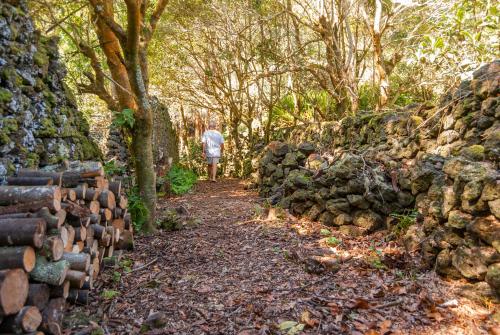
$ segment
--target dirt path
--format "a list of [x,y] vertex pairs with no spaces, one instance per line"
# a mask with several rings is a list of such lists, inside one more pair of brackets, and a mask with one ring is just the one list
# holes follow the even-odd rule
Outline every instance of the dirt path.
[[[121,280],[113,282],[113,270],[106,270],[102,289],[118,291],[117,296],[111,299],[96,296],[90,307],[75,309],[73,314],[84,320],[86,315],[103,327],[104,333],[117,334],[139,333],[144,320],[153,312],[164,312],[165,326],[148,332],[154,334],[373,334],[486,334],[494,307],[488,300],[479,305],[455,295],[458,283],[445,283],[430,272],[418,273],[413,271],[410,262],[394,242],[382,242],[382,234],[376,234],[366,238],[352,239],[332,233],[335,238],[326,239],[320,233],[320,226],[288,217],[268,222],[258,217],[263,211],[256,193],[244,190],[242,183],[236,180],[227,180],[216,184],[200,182],[193,193],[163,202],[162,207],[184,206],[201,223],[194,228],[171,232],[162,232],[155,236],[137,238],[136,252],[126,255],[133,262],[123,262],[116,272],[121,274]],[[287,321],[297,322],[296,326],[283,331],[278,328],[295,325]],[[129,266],[133,271],[128,273],[124,267]],[[438,307],[443,303],[449,307]]]

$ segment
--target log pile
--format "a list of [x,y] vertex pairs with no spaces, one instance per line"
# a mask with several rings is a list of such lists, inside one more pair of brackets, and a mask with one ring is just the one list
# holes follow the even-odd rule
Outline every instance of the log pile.
[[30,333],[61,334],[66,301],[73,303],[86,304],[95,280],[101,270],[105,260],[123,249],[133,249],[133,228],[130,215],[127,211],[127,199],[122,189],[120,181],[111,181],[105,178],[102,164],[95,162],[72,162],[63,172],[55,168],[44,170],[20,169],[16,176],[7,179],[7,185],[0,186],[0,333]]

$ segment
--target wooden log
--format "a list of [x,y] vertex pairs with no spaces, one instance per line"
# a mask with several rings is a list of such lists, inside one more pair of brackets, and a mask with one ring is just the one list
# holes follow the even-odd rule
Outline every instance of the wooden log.
[[106,208],[101,208],[100,211],[101,218],[101,222],[106,222],[111,221],[113,217],[113,213],[110,209]]
[[81,181],[86,183],[90,186],[88,187],[96,188],[102,190],[106,189],[108,185],[107,180],[106,180],[102,177],[93,177],[95,178],[90,178],[82,179]]
[[37,256],[36,261],[35,267],[30,274],[30,278],[41,283],[45,283],[56,286],[61,285],[64,281],[66,277],[67,272],[69,269],[69,264],[66,260],[62,260],[55,262],[48,262],[46,258],[42,256]]
[[118,181],[110,181],[109,184],[109,189],[115,196],[117,199],[121,194],[121,187],[122,183],[121,180],[116,180]]
[[63,203],[62,206],[69,215],[70,216],[78,218],[85,218],[90,216],[91,212],[87,207],[81,206],[74,202],[66,202],[68,203]]
[[105,257],[112,257],[114,251],[114,247],[112,243],[111,245],[106,248],[105,253]]
[[99,196],[101,191],[99,189],[89,188],[86,191],[86,193],[84,199],[86,201],[93,201],[97,200]]
[[66,251],[71,251],[73,247],[73,245],[75,238],[75,232],[74,227],[73,227],[70,225],[65,225],[64,227],[66,228],[68,237],[67,238],[67,243],[64,249]]
[[55,215],[58,219],[59,220],[58,225],[58,227],[61,227],[64,223],[66,219],[67,214],[65,210],[62,209],[58,211],[57,212]]
[[69,281],[63,281],[65,282],[61,285],[57,286],[49,286],[50,288],[50,298],[62,298],[66,299],[68,296],[70,288],[70,284]]
[[100,266],[99,259],[98,257],[94,257],[91,262],[91,266],[93,271],[92,272],[90,275],[92,275],[93,278],[97,278],[98,275],[100,271]]
[[76,227],[75,230],[75,241],[82,241],[86,240],[87,234],[87,229],[84,227]]
[[42,246],[46,231],[46,224],[44,220],[39,218],[25,218],[21,219],[4,219],[0,220],[0,246],[23,245],[29,245],[38,248]]
[[61,186],[62,184],[62,173],[60,172],[49,172],[37,170],[29,169],[19,169],[17,173],[18,178],[19,177],[36,177],[38,178],[43,177],[47,177],[52,179],[53,181],[53,185]]
[[117,206],[112,212],[113,213],[113,217],[116,218],[122,218],[123,216],[124,210],[121,208]]
[[61,217],[58,216],[60,211],[65,212],[60,210],[56,215],[52,215],[48,207],[43,207],[34,213],[30,212],[5,214],[0,215],[0,219],[15,218],[42,218],[46,221],[46,225],[47,229],[58,228],[64,220],[64,218],[61,222]]
[[112,222],[112,226],[115,228],[121,230],[119,231],[124,231],[125,229],[125,221],[123,219],[119,218],[118,219],[114,219]]
[[113,244],[115,240],[116,229],[114,227],[110,226],[109,226],[104,229],[106,229],[106,233],[111,236],[110,239],[111,239],[111,243],[109,244]]
[[113,210],[116,206],[116,200],[115,196],[112,191],[106,190],[102,192],[101,193],[98,199],[101,206],[108,209]]
[[[10,205],[22,203],[29,203],[39,201],[43,199],[47,199],[59,204],[60,207],[61,197],[61,188],[57,186],[0,186],[0,205]],[[56,203],[52,206],[56,209]]]
[[92,229],[93,229],[94,237],[99,240],[102,239],[106,231],[106,228],[103,226],[98,224],[95,224],[91,225]]
[[[76,252],[81,253],[83,250],[85,246],[85,242],[81,241],[79,241],[75,242],[75,243],[73,252]],[[75,248],[76,245],[77,248]]]
[[133,235],[130,231],[126,230],[122,232],[121,233],[120,238],[118,242],[115,245],[116,249],[129,250],[133,250],[134,248],[134,242]]
[[67,189],[67,199],[68,199],[73,202],[77,200],[77,195],[75,191],[76,190],[69,188],[71,189]]
[[79,185],[73,189],[75,191],[76,197],[79,200],[85,200],[87,189],[88,188],[86,184],[81,184]]
[[100,265],[101,264],[102,264],[104,257],[105,259],[105,254],[106,248],[104,246],[100,246],[99,249],[98,256]]
[[87,203],[87,208],[89,209],[90,213],[95,214],[99,214],[100,212],[100,205],[99,201],[95,200],[93,201],[89,201],[91,202]]
[[102,238],[103,239],[99,240],[99,246],[102,247],[106,247],[110,245],[112,241],[112,235],[111,235],[106,232]]
[[8,177],[7,180],[8,185],[21,186],[49,186],[54,184],[53,179],[50,177]]
[[74,288],[81,289],[85,281],[86,275],[86,273],[84,272],[73,270],[68,270],[66,277],[66,278],[70,283],[70,288]]
[[90,218],[90,224],[99,224],[101,221],[101,215],[99,214],[92,214],[88,217]]
[[57,261],[60,260],[63,255],[64,249],[64,243],[60,236],[50,236],[45,239],[45,240],[43,245],[39,252],[40,255],[45,257],[53,261]]
[[63,248],[65,248],[67,246],[68,242],[68,231],[66,227],[64,226],[62,226],[58,229],[52,229],[47,232],[47,236],[54,236],[58,237],[62,240],[63,244]]
[[40,325],[42,321],[42,316],[38,308],[34,306],[25,306],[15,315],[10,316],[5,318],[0,325],[0,332],[5,333],[12,333],[19,334],[33,332],[37,330]]
[[86,245],[82,251],[84,253],[88,254],[92,257],[96,257],[98,253],[99,244],[97,240],[94,240],[92,244],[90,245]]
[[123,209],[126,209],[128,205],[128,199],[125,195],[121,195],[118,199],[118,201],[117,202],[119,207]]
[[94,231],[92,226],[90,224],[86,229],[86,236],[87,234],[85,241],[85,246],[90,246],[93,244],[94,238]]
[[20,311],[24,304],[28,295],[29,285],[27,274],[21,269],[0,270],[0,315],[6,316],[15,314]]
[[62,335],[62,320],[64,315],[65,305],[65,298],[56,298],[50,300],[46,308],[42,312],[42,322],[39,329],[48,334],[57,335]]
[[87,305],[89,301],[89,290],[70,289],[69,295],[67,300],[71,303],[74,304]]
[[23,203],[6,206],[0,206],[0,215],[12,214],[17,213],[34,212],[44,207],[48,207],[52,211],[56,212],[61,210],[61,203],[52,199],[43,199],[33,202]]
[[94,280],[92,276],[86,276],[84,284],[83,283],[82,289],[87,290],[92,290],[94,288],[93,284]]
[[19,246],[15,247],[0,247],[0,270],[20,268],[27,272],[32,271],[35,265],[36,258],[34,249],[29,246]]
[[90,265],[90,260],[91,256],[89,254],[83,253],[77,253],[79,254],[65,252],[62,257],[62,259],[67,261],[69,264],[70,269],[84,272],[88,271],[88,269]]
[[29,288],[28,297],[26,303],[26,305],[32,306],[36,306],[39,310],[43,310],[46,306],[49,300],[50,296],[50,286],[46,284],[37,283],[29,284]]
[[130,213],[126,213],[123,217],[123,219],[125,223],[125,229],[131,230],[130,229],[131,226],[132,228],[132,222],[131,215]]
[[103,177],[105,174],[104,168],[101,162],[95,161],[72,161],[67,163],[66,170],[69,172],[78,172],[82,178]]

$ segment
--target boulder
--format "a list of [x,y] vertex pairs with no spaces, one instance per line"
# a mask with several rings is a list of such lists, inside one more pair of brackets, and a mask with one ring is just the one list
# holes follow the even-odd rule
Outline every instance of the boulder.
[[341,214],[340,214],[335,217],[334,224],[339,226],[348,225],[352,224],[353,220],[353,219],[350,215],[343,213]]
[[314,204],[309,210],[306,215],[306,217],[312,221],[316,221],[319,217],[323,211],[323,206],[322,206],[318,204]]
[[325,206],[327,210],[328,211],[335,215],[335,216],[342,213],[349,213],[350,211],[350,206],[347,200],[342,198],[337,198],[339,199],[331,199],[326,202]]
[[362,209],[368,209],[370,206],[369,202],[361,195],[353,194],[349,194],[348,196],[347,194],[347,199],[350,205],[357,208]]
[[492,214],[498,219],[500,219],[500,199],[495,199],[497,200],[489,201],[488,204],[489,208]]
[[485,159],[485,150],[484,146],[480,145],[476,144],[478,145],[473,145],[463,148],[462,149],[460,153],[465,157],[473,161],[481,161]]
[[370,210],[363,210],[361,211],[356,211],[353,216],[353,221],[354,225],[362,228],[368,232],[372,232],[382,227],[384,223],[384,221],[380,215]]
[[482,199],[486,201],[490,201],[495,200],[500,198],[500,180],[491,180],[493,181],[488,181],[484,186],[483,191],[482,189],[481,199]]
[[461,273],[452,265],[452,252],[448,249],[443,249],[436,258],[435,268],[437,273],[441,275],[453,278],[458,279],[462,277]]
[[459,202],[458,199],[457,194],[455,191],[454,187],[450,186],[444,186],[443,189],[443,197],[441,211],[442,216],[445,218],[449,215],[450,211],[457,206]]
[[483,182],[479,180],[474,180],[467,183],[464,188],[461,198],[463,200],[473,201],[478,199],[481,195],[483,187]]
[[485,278],[486,282],[496,291],[496,293],[500,295],[500,263],[494,263],[496,264],[492,264],[488,267],[487,272]]
[[316,147],[313,143],[309,142],[303,142],[299,144],[298,149],[300,152],[306,156],[308,156],[314,152],[315,152],[316,148]]
[[483,280],[487,272],[488,268],[482,261],[478,254],[473,249],[463,246],[461,246],[452,252],[452,263],[455,268],[465,277],[469,279],[479,280]]
[[323,224],[324,225],[331,226],[334,224],[334,220],[335,216],[331,213],[328,211],[324,211],[319,217],[319,222]]
[[496,216],[491,215],[486,217],[479,217],[475,219],[467,226],[467,230],[474,234],[490,245],[492,245],[499,250],[498,247],[500,247],[500,220],[495,217]]
[[312,180],[310,175],[307,171],[299,170],[292,170],[285,179],[284,184],[285,188],[289,189],[304,188],[308,188],[311,186],[311,182]]
[[406,252],[411,253],[415,252],[415,251],[419,250],[422,243],[426,238],[426,236],[422,226],[417,224],[414,224],[409,227],[406,232],[403,238],[403,243],[405,247]]
[[268,144],[267,148],[271,151],[274,156],[279,156],[277,157],[285,156],[287,152],[288,154],[289,148],[288,144],[278,141],[273,141]]
[[438,145],[442,145],[449,144],[455,141],[459,138],[460,134],[457,131],[453,130],[448,130],[444,131],[438,136],[437,141]]
[[465,181],[479,180],[483,180],[487,178],[495,179],[496,173],[489,164],[481,162],[475,162],[467,160],[461,156],[452,158],[445,162],[443,169],[445,173],[449,175],[451,178],[455,179],[459,178]]
[[459,210],[454,210],[450,211],[448,216],[448,220],[445,225],[448,227],[459,229],[463,229],[467,227],[467,225],[472,221],[473,217],[470,215]]
[[338,230],[342,233],[349,236],[356,237],[362,236],[367,234],[367,231],[364,229],[360,227],[353,225],[341,225]]
[[321,155],[315,153],[311,153],[307,158],[306,163],[306,167],[313,170],[318,170],[323,168],[326,162],[321,156]]

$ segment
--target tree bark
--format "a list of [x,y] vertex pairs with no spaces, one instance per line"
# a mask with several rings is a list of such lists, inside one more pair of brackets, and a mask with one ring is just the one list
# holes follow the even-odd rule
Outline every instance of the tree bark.
[[77,254],[73,253],[65,252],[61,258],[69,263],[70,270],[74,270],[84,272],[88,271],[90,264],[90,255],[86,253],[79,253]]
[[0,246],[25,245],[34,246],[32,247],[38,248],[42,246],[46,231],[46,224],[44,220],[39,218],[31,218],[19,219],[13,218],[15,219],[0,219]]
[[38,308],[34,306],[25,306],[19,311],[17,315],[13,315],[4,319],[0,326],[0,332],[5,333],[15,333],[15,334],[32,332],[37,330],[42,321],[42,316]]
[[50,296],[50,289],[49,285],[45,284],[35,283],[29,284],[29,291],[27,300],[25,305],[36,306],[39,310],[43,310],[47,306]]
[[0,248],[0,270],[20,268],[27,272],[31,272],[35,266],[35,262],[36,258],[34,248],[27,246],[21,246],[17,247],[4,247]]
[[57,286],[62,284],[64,282],[67,272],[69,268],[69,264],[67,261],[63,260],[56,262],[48,262],[46,258],[42,256],[37,256],[35,268],[33,270],[30,274],[31,278],[39,282]]
[[64,315],[65,305],[65,298],[57,298],[55,299],[50,299],[49,303],[42,313],[42,322],[39,328],[46,333],[54,335],[62,335],[62,320]]

